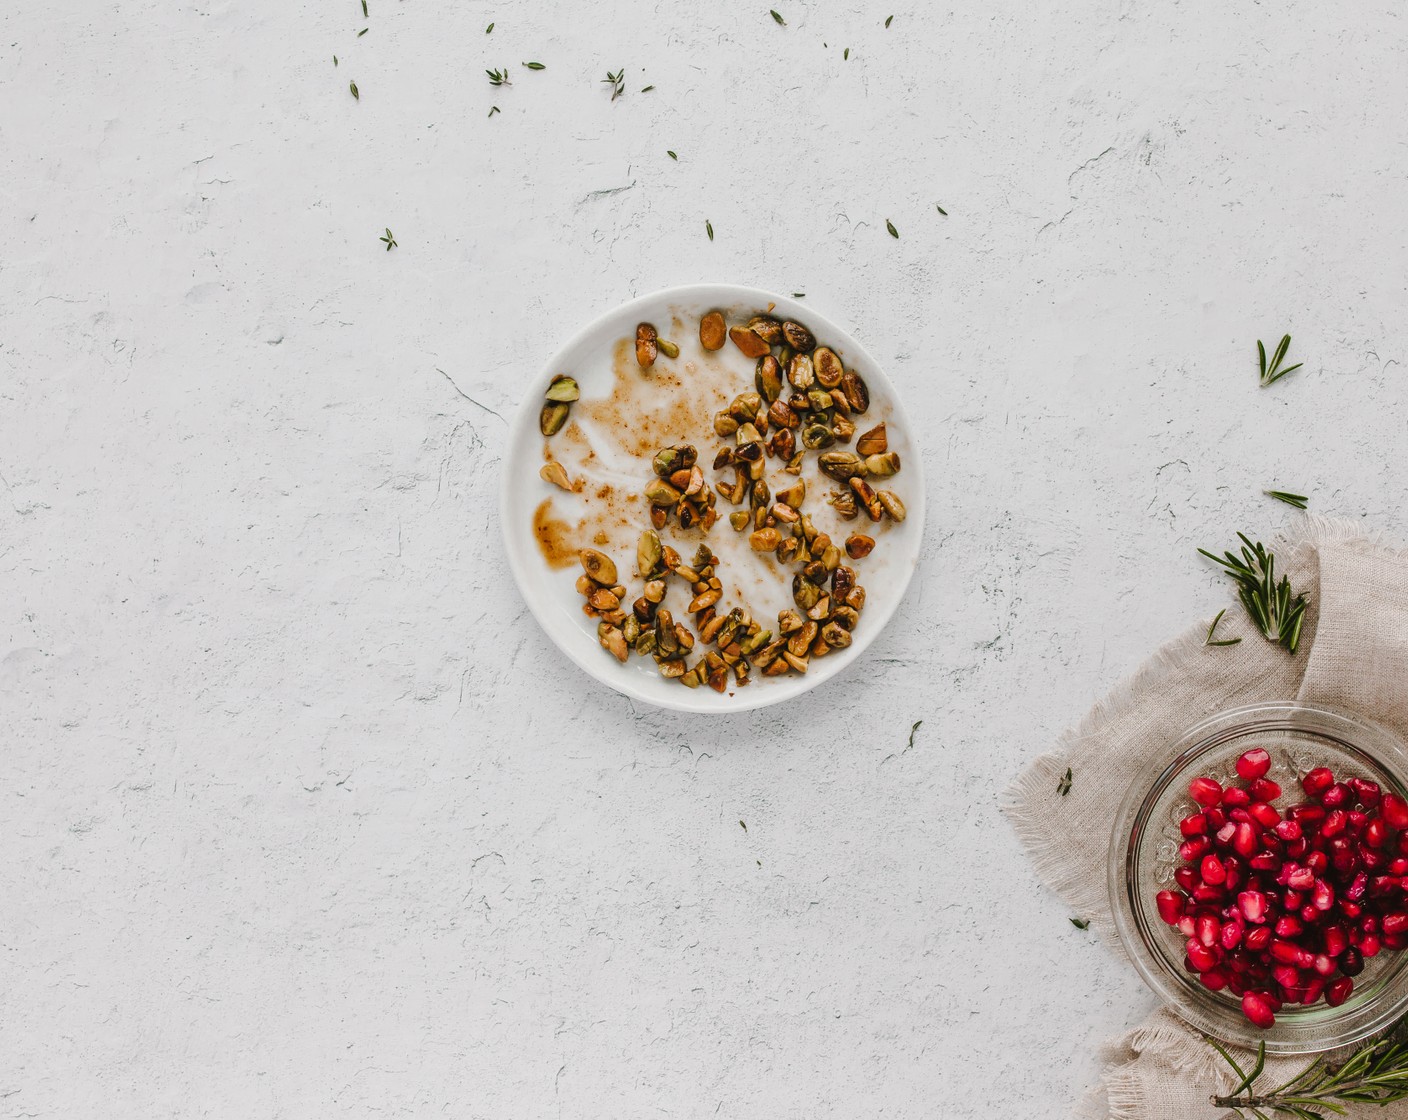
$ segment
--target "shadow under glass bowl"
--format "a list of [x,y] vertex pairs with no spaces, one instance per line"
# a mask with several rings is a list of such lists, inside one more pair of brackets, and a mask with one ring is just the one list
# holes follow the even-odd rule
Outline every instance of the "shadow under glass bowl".
[[1259,745],[1273,756],[1269,775],[1284,791],[1276,806],[1282,809],[1303,799],[1299,779],[1312,768],[1326,766],[1341,780],[1357,776],[1377,782],[1386,791],[1408,797],[1408,751],[1390,732],[1356,717],[1292,702],[1253,704],[1222,712],[1192,727],[1179,738],[1166,765],[1150,780],[1141,778],[1131,786],[1116,816],[1108,859],[1108,889],[1120,941],[1145,981],[1172,1011],[1194,1027],[1218,1039],[1254,1048],[1263,1041],[1269,1054],[1307,1054],[1353,1044],[1389,1026],[1408,1009],[1408,951],[1385,950],[1367,960],[1349,999],[1336,1009],[1321,1000],[1309,1006],[1286,1004],[1269,1030],[1257,1029],[1241,1014],[1240,999],[1227,990],[1211,991],[1184,967],[1186,937],[1160,919],[1154,900],[1157,891],[1178,889],[1174,879],[1182,837],[1177,822],[1200,809],[1188,794],[1188,782],[1203,774],[1226,785],[1238,781],[1234,763],[1243,752]]

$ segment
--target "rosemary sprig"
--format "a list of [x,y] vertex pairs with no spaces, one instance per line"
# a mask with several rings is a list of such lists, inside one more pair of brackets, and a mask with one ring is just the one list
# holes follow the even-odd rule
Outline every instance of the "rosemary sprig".
[[608,71],[606,78],[602,80],[604,84],[608,84],[613,87],[611,99],[613,101],[624,94],[624,70],[623,68],[615,72]]
[[512,84],[506,67],[502,69],[489,69],[485,71],[491,85],[495,87]]
[[1293,595],[1288,577],[1283,576],[1278,584],[1275,579],[1274,556],[1259,542],[1253,543],[1244,533],[1237,534],[1243,543],[1240,556],[1228,551],[1221,558],[1203,549],[1198,552],[1223,567],[1238,585],[1238,597],[1248,614],[1266,638],[1283,646],[1291,653],[1296,653],[1308,600],[1305,594]]
[[891,221],[887,219],[886,222],[886,226],[887,230],[892,237],[898,239],[899,235],[896,228]]
[[1307,496],[1276,490],[1265,490],[1264,494],[1301,510],[1307,509],[1308,498]]
[[770,10],[770,14],[774,21],[780,26],[786,26],[786,22],[777,10]]
[[1067,796],[1071,790],[1073,778],[1072,768],[1068,766],[1057,787],[1058,794],[1063,797]]
[[1336,1066],[1319,1057],[1288,1081],[1270,1089],[1259,1089],[1255,1083],[1265,1069],[1265,1042],[1259,1043],[1255,1065],[1245,1071],[1225,1048],[1213,1039],[1206,1039],[1230,1066],[1240,1081],[1230,1093],[1212,1097],[1214,1106],[1235,1111],[1239,1116],[1270,1120],[1273,1114],[1303,1120],[1323,1120],[1324,1111],[1344,1115],[1348,1103],[1363,1103],[1383,1105],[1408,1098],[1408,1045],[1396,1037],[1404,1024],[1402,1020],[1389,1036],[1358,1050]]
[[384,236],[378,239],[384,243],[388,252],[393,248],[398,247],[398,244],[391,230],[387,226]]
[[1204,644],[1206,646],[1224,647],[1238,644],[1243,639],[1239,637],[1228,639],[1214,640],[1213,635],[1219,623],[1226,612],[1226,608],[1222,608],[1215,617],[1208,629]]
[[1285,357],[1291,341],[1291,336],[1287,333],[1279,343],[1268,366],[1265,347],[1260,339],[1257,344],[1258,349],[1261,387],[1266,387],[1302,367],[1303,362],[1286,368],[1281,368],[1281,363]]

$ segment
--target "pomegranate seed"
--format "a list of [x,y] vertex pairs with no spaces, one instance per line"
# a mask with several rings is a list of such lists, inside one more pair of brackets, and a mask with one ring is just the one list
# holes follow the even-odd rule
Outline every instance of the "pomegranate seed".
[[1237,825],[1234,821],[1229,821],[1216,831],[1215,838],[1219,843],[1226,844],[1231,841],[1236,832]]
[[1399,951],[1408,946],[1408,934],[1394,935],[1385,934],[1383,937],[1383,947],[1395,951]]
[[1324,992],[1326,1003],[1333,1007],[1337,1007],[1341,1005],[1347,1000],[1353,989],[1353,981],[1347,974],[1329,982]]
[[1230,979],[1228,972],[1218,967],[1204,971],[1200,975],[1200,981],[1211,990],[1217,991],[1227,987]]
[[1306,856],[1306,867],[1317,876],[1322,875],[1329,869],[1329,861],[1323,851],[1313,851]]
[[1346,918],[1353,919],[1359,917],[1362,912],[1362,908],[1358,903],[1351,901],[1342,901],[1340,908],[1341,912]]
[[1291,841],[1301,838],[1302,834],[1302,828],[1299,822],[1293,819],[1283,820],[1274,827],[1275,834],[1282,840]]
[[1197,861],[1211,849],[1211,840],[1205,836],[1198,836],[1184,842],[1179,848],[1179,855],[1184,862],[1189,863]]
[[1182,866],[1175,871],[1174,876],[1176,882],[1183,890],[1191,892],[1197,884],[1197,873],[1192,867]]
[[1307,1005],[1314,1003],[1322,994],[1325,984],[1325,978],[1313,974],[1304,985],[1300,1002]]
[[1374,871],[1386,868],[1389,862],[1387,854],[1383,851],[1365,847],[1361,847],[1357,852],[1359,863],[1367,870]]
[[1179,824],[1181,834],[1186,838],[1205,834],[1207,830],[1207,819],[1204,813],[1196,813],[1182,819]]
[[1339,956],[1348,946],[1348,938],[1343,928],[1338,926],[1325,927],[1322,936],[1324,953],[1333,958]]
[[1249,861],[1249,865],[1252,869],[1260,871],[1268,871],[1277,869],[1281,862],[1273,852],[1261,852],[1252,856]]
[[1328,838],[1336,836],[1344,832],[1348,824],[1347,814],[1341,810],[1331,810],[1326,816],[1319,830],[1322,836]]
[[1195,930],[1194,917],[1189,914],[1185,914],[1177,920],[1176,925],[1180,933],[1186,938],[1193,937]]
[[1320,798],[1321,804],[1328,809],[1343,808],[1348,808],[1353,800],[1353,793],[1349,786],[1342,782],[1336,782],[1326,789]]
[[1218,806],[1212,806],[1204,809],[1204,815],[1207,821],[1208,830],[1214,832],[1221,828],[1226,822],[1228,815]]
[[1280,814],[1273,805],[1263,802],[1258,802],[1248,807],[1248,811],[1255,822],[1264,829],[1274,828],[1281,820]]
[[1401,876],[1408,875],[1408,858],[1402,857],[1398,857],[1388,862],[1386,870],[1391,874]]
[[1317,797],[1334,784],[1334,776],[1328,768],[1321,767],[1310,770],[1301,780],[1301,786],[1308,797]]
[[1209,885],[1216,886],[1223,884],[1226,879],[1226,870],[1222,861],[1215,855],[1208,855],[1203,858],[1200,869],[1203,882]]
[[1338,968],[1334,960],[1330,955],[1321,953],[1316,955],[1312,966],[1316,972],[1322,976],[1329,976]]
[[1243,891],[1236,897],[1239,910],[1246,921],[1258,924],[1265,922],[1266,918],[1267,904],[1266,895],[1259,891]]
[[1272,970],[1272,976],[1276,983],[1288,991],[1299,987],[1303,983],[1299,970],[1290,964],[1277,965]]
[[1186,955],[1196,971],[1203,972],[1214,967],[1221,961],[1221,950],[1215,947],[1205,945],[1195,938],[1189,940],[1186,944]]
[[1304,931],[1304,924],[1299,918],[1292,915],[1284,915],[1276,921],[1274,928],[1276,935],[1281,938],[1294,938]]
[[1241,941],[1245,931],[1245,927],[1240,920],[1235,919],[1223,924],[1219,937],[1219,942],[1224,949],[1230,951],[1236,948]]
[[1156,903],[1161,920],[1167,924],[1174,925],[1183,916],[1185,908],[1185,900],[1181,894],[1170,891],[1160,891],[1156,896]]
[[1269,771],[1271,763],[1271,755],[1263,748],[1253,748],[1240,756],[1236,763],[1236,771],[1241,778],[1248,781],[1262,777]]
[[1279,784],[1269,778],[1259,778],[1251,783],[1248,791],[1251,798],[1259,802],[1270,802],[1280,797],[1282,792]]
[[1364,958],[1371,958],[1377,955],[1381,948],[1382,944],[1378,935],[1371,933],[1365,933],[1362,938],[1358,946],[1359,951]]
[[1358,802],[1365,810],[1371,810],[1380,804],[1381,790],[1377,783],[1361,778],[1352,778],[1349,783],[1355,793]]
[[1244,945],[1253,952],[1259,952],[1266,949],[1272,939],[1273,933],[1272,928],[1263,924],[1247,931],[1244,938]]
[[1285,909],[1291,911],[1298,910],[1303,904],[1303,900],[1300,894],[1293,890],[1287,890],[1283,895],[1281,901]]
[[1242,1008],[1244,1016],[1257,1027],[1267,1030],[1275,1024],[1275,1017],[1268,1000],[1258,993],[1247,992],[1242,998]]
[[1229,977],[1228,988],[1235,996],[1240,997],[1246,993],[1246,987],[1238,975],[1234,973]]
[[[1269,950],[1273,958],[1283,963],[1294,964],[1300,959],[1301,951],[1296,944],[1288,940],[1276,939],[1271,942]],[[1191,947],[1189,951],[1190,958],[1192,957]],[[1189,945],[1196,944],[1190,940]]]
[[1201,904],[1214,904],[1222,900],[1224,895],[1224,888],[1219,886],[1213,886],[1205,884],[1201,884],[1192,891],[1193,900]]
[[1303,922],[1308,925],[1316,923],[1324,916],[1322,912],[1312,905],[1308,904],[1301,908],[1300,915]]
[[1251,794],[1246,790],[1234,787],[1225,790],[1222,796],[1222,802],[1224,806],[1239,808],[1244,808],[1252,802]]
[[1239,854],[1249,857],[1255,852],[1258,846],[1256,832],[1251,824],[1242,823],[1235,826],[1235,833],[1232,839],[1232,846]]
[[[1295,867],[1286,878],[1286,885],[1295,891],[1304,891],[1310,889],[1316,881],[1314,872],[1309,866]],[[1206,871],[1206,859],[1204,865]],[[1205,881],[1208,876],[1204,875]]]
[[1195,917],[1195,936],[1205,946],[1211,946],[1218,943],[1221,930],[1220,924],[1215,916],[1208,914],[1203,914]]
[[1408,913],[1396,911],[1384,915],[1381,921],[1381,928],[1384,936],[1400,937],[1408,933]]
[[1395,794],[1387,794],[1382,796],[1381,807],[1381,814],[1388,826],[1395,830],[1402,830],[1408,827],[1408,801]]
[[1208,777],[1196,777],[1189,783],[1189,793],[1193,800],[1202,806],[1207,807],[1216,805],[1222,800],[1223,792],[1220,783]]
[[1390,836],[1390,829],[1382,817],[1377,817],[1367,823],[1364,833],[1365,843],[1375,848],[1383,848],[1387,843]]
[[1340,970],[1347,976],[1356,976],[1364,969],[1364,962],[1362,954],[1358,949],[1352,947],[1347,949],[1338,957]]
[[[1311,904],[1317,911],[1328,911],[1334,903],[1334,892],[1330,884],[1323,880],[1318,880],[1311,891]],[[1408,921],[1408,914],[1404,918]]]
[[1326,811],[1319,805],[1303,803],[1292,807],[1288,810],[1286,815],[1305,825],[1315,825],[1324,818]]

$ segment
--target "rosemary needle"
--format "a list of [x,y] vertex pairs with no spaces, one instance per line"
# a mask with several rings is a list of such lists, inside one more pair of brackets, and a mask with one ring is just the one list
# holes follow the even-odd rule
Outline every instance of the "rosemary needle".
[[886,222],[886,227],[890,235],[894,238],[898,239],[899,235],[896,228],[891,221],[887,219]]
[[354,80],[349,83],[350,94],[357,100],[360,101],[360,96],[358,88]]
[[1287,333],[1279,343],[1268,365],[1265,347],[1259,339],[1257,344],[1258,350],[1261,388],[1267,387],[1301,367],[1303,362],[1283,369],[1281,364],[1285,357],[1291,341],[1291,336]]
[[1226,608],[1222,608],[1215,617],[1208,629],[1204,644],[1206,646],[1225,647],[1240,643],[1241,638],[1224,639],[1214,640],[1213,635],[1219,623],[1226,612]]
[[1072,786],[1073,775],[1072,768],[1068,766],[1063,777],[1058,784],[1057,790],[1060,796],[1064,797],[1068,795]]
[[486,35],[492,32],[496,23],[490,22],[484,31]]
[[714,240],[714,232],[711,221],[706,220],[706,229],[708,237],[711,242]]
[[1308,498],[1307,496],[1276,490],[1265,490],[1264,494],[1301,510],[1307,509]]
[[887,30],[889,28],[894,17],[895,16],[891,15],[884,21],[884,26]]
[[770,14],[774,21],[781,26],[786,26],[786,23],[783,17],[775,10],[770,10]]

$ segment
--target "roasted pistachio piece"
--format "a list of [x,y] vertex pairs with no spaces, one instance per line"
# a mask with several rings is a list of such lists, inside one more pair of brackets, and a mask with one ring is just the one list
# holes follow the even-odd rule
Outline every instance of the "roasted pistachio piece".
[[806,494],[806,485],[804,480],[800,479],[790,486],[776,493],[777,500],[795,509],[800,509]]
[[834,492],[829,500],[829,504],[835,509],[838,515],[845,520],[852,520],[858,515],[858,508],[854,494],[848,491]]
[[678,346],[671,341],[664,339],[657,339],[656,342],[659,351],[669,358],[674,359],[678,358],[680,352]]
[[621,629],[609,624],[603,627],[599,640],[601,645],[612,653],[619,661],[624,663],[627,659],[629,652],[627,642]]
[[655,327],[648,323],[642,323],[637,326],[636,333],[635,350],[638,363],[642,368],[651,366],[655,361],[658,350],[658,334]]
[[545,394],[546,400],[563,403],[570,403],[579,399],[580,393],[579,386],[575,379],[567,375],[557,375],[550,384]]
[[735,531],[742,531],[748,524],[751,519],[749,512],[744,510],[739,510],[732,512],[729,516],[729,520],[731,525]]
[[843,482],[853,477],[863,476],[866,472],[865,462],[858,455],[848,451],[832,451],[819,455],[818,464],[822,472],[832,478]]
[[755,551],[762,552],[770,552],[776,550],[781,541],[778,529],[767,527],[755,531],[750,535],[749,540],[750,547]]
[[838,387],[841,383],[844,372],[843,366],[839,358],[834,351],[827,347],[818,347],[812,354],[812,358],[817,382],[828,390]]
[[652,506],[665,507],[671,506],[679,502],[682,496],[679,490],[663,480],[659,479],[652,479],[645,487],[644,494]]
[[829,394],[819,389],[812,389],[807,391],[806,396],[809,409],[817,413],[823,413],[832,407],[833,403]]
[[840,388],[846,399],[852,412],[862,414],[867,411],[870,401],[868,389],[863,380],[853,371],[847,371],[843,376]]
[[903,522],[907,514],[906,508],[903,502],[892,490],[880,490],[877,494],[877,498],[884,512],[895,522]]
[[803,429],[801,438],[802,446],[809,450],[820,450],[830,446],[834,443],[834,435],[830,428],[822,424],[812,424]]
[[574,488],[562,464],[556,461],[550,461],[541,468],[539,474],[542,479],[570,492]]
[[888,449],[887,430],[886,423],[882,422],[859,436],[856,443],[856,452],[862,456],[866,456],[884,454]]
[[692,445],[684,444],[664,448],[655,455],[653,462],[653,468],[658,476],[665,478],[682,469],[687,470],[693,467],[697,460],[697,449]]
[[724,346],[726,339],[726,325],[723,315],[717,311],[711,311],[701,319],[699,332],[701,344],[706,350],[717,351]]
[[714,430],[717,435],[724,438],[733,435],[737,432],[739,425],[738,421],[726,413],[722,412],[716,415],[714,422]]
[[796,439],[791,429],[783,428],[775,432],[768,445],[768,451],[773,457],[789,461],[795,452]]
[[713,462],[713,469],[720,470],[729,466],[733,462],[734,453],[731,448],[724,446],[717,453]]
[[770,403],[778,398],[782,391],[782,370],[778,360],[769,353],[759,359],[755,373],[755,381],[758,392]]
[[554,402],[547,402],[540,413],[540,430],[543,435],[549,437],[554,435],[563,427],[567,420],[570,412],[570,404]]
[[662,546],[658,533],[651,528],[643,531],[638,541],[637,552],[637,569],[639,577],[649,581],[661,566]]
[[865,462],[867,474],[879,478],[887,478],[899,472],[901,464],[899,455],[893,451],[882,454],[877,454],[866,457]]
[[744,392],[735,397],[727,410],[728,414],[743,423],[754,421],[758,415],[762,405],[762,398],[760,394],[755,392]]
[[748,327],[732,327],[728,333],[730,338],[741,352],[748,358],[759,358],[770,352],[769,344]]
[[770,345],[780,345],[784,340],[782,324],[776,319],[769,316],[759,315],[752,318],[747,322],[747,327]]
[[852,534],[845,542],[846,553],[852,559],[860,559],[869,555],[875,546],[874,538],[861,534]]
[[816,340],[810,331],[804,326],[793,321],[787,321],[782,324],[782,332],[785,343],[798,352],[809,352],[816,346]]
[[847,417],[838,414],[832,417],[832,430],[838,442],[847,443],[855,433],[855,426]]
[[609,587],[617,582],[617,571],[614,563],[607,555],[592,549],[582,549],[579,553],[579,559],[586,574],[598,583]]
[[822,593],[820,588],[799,573],[793,577],[792,591],[794,602],[802,611],[807,611],[814,607],[820,598]]
[[814,369],[810,355],[803,353],[799,353],[793,357],[788,367],[788,380],[796,389],[805,391],[816,383]]
[[849,631],[834,621],[822,628],[820,635],[827,645],[835,649],[845,648],[851,644],[852,637]]

